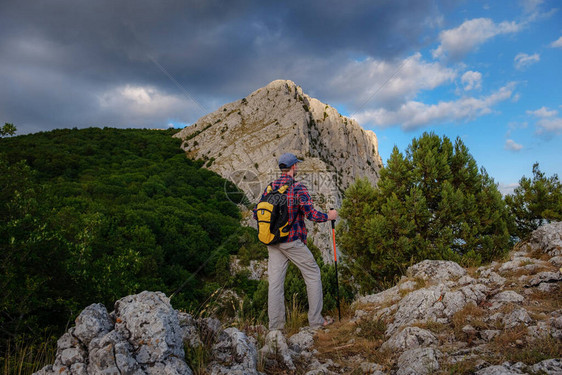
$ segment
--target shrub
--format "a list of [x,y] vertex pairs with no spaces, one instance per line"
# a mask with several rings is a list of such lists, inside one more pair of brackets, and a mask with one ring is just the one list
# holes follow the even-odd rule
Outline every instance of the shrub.
[[414,139],[404,155],[395,147],[385,167],[381,169],[378,189],[365,180],[359,180],[347,189],[340,214],[345,221],[338,228],[343,264],[347,273],[353,277],[362,291],[367,292],[380,288],[381,284],[396,280],[410,265],[425,259],[442,259],[473,264],[493,259],[504,254],[510,246],[510,238],[508,230],[508,212],[496,185],[483,169],[479,170],[475,161],[459,138],[454,144],[446,137],[441,138],[433,134],[424,133],[419,139]]

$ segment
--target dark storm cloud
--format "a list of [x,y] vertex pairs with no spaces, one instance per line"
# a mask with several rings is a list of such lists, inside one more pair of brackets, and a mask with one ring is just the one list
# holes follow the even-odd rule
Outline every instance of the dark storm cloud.
[[372,1],[285,1],[95,1],[55,0],[29,2],[3,2],[0,11],[0,121],[15,123],[19,129],[27,132],[58,127],[103,125],[120,126],[163,126],[170,120],[189,122],[215,109],[214,105],[239,98],[275,79],[292,79],[312,94],[323,95],[324,83],[351,58],[375,57],[389,60],[423,43],[419,36],[429,29],[428,20],[439,13],[433,1],[376,2]]

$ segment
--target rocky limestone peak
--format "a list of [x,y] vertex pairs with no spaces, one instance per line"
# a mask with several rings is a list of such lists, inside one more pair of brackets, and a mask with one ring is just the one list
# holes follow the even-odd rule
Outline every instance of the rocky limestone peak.
[[[276,159],[285,152],[292,152],[304,162],[300,164],[298,180],[306,184],[316,205],[324,211],[333,206],[338,207],[341,202],[343,191],[358,178],[365,177],[373,184],[377,183],[382,162],[378,149],[377,136],[371,131],[366,131],[354,120],[339,114],[336,109],[309,96],[293,82],[288,80],[277,80],[241,99],[224,105],[215,111],[201,118],[175,135],[183,140],[182,147],[191,158],[206,160],[205,166],[232,181],[241,188],[252,203],[256,203],[265,187],[280,174]],[[321,248],[329,248],[329,230],[313,226],[310,234]]]
[[[238,178],[240,171],[246,172],[246,182],[239,185],[251,199],[258,199],[262,190],[257,181],[267,184],[270,178],[278,175],[277,159],[283,152],[292,152],[304,161],[301,167],[301,175],[322,172],[330,173],[336,184],[329,187],[337,189],[328,198],[340,199],[343,191],[358,177],[366,177],[373,183],[378,182],[378,171],[382,165],[376,135],[371,131],[364,130],[355,120],[342,116],[334,108],[306,95],[294,82],[287,80],[277,80],[255,91],[245,98],[224,105],[214,112],[202,117],[194,124],[183,129],[175,136],[184,140],[183,147],[191,158],[207,160],[206,167],[228,178]],[[324,188],[317,194],[326,193]]]

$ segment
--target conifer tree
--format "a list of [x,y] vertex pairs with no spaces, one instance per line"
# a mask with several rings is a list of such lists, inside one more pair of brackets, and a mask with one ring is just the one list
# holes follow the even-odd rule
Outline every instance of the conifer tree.
[[475,161],[459,138],[453,143],[446,137],[441,138],[433,133],[425,133],[418,139],[414,139],[403,155],[395,146],[386,166],[381,171],[378,187],[372,187],[367,180],[359,180],[346,191],[341,213],[344,222],[339,228],[343,262],[347,270],[364,292],[386,286],[393,281],[411,265],[425,259],[441,259],[476,265],[502,255],[508,250],[510,243],[508,228],[509,215],[496,185],[483,168],[479,170]]
[[513,231],[515,235],[522,239],[526,237],[534,230],[543,224],[555,220],[562,220],[562,186],[556,174],[550,177],[546,177],[544,173],[540,171],[539,164],[535,163],[533,166],[533,179],[523,176],[519,182],[519,186],[515,189],[513,194],[507,195],[505,199],[510,211],[515,219],[515,227]]

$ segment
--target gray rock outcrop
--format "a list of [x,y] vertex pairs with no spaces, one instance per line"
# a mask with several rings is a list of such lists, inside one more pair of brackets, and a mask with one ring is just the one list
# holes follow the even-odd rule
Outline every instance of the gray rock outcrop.
[[381,346],[381,349],[399,350],[401,351],[423,347],[428,347],[438,343],[438,339],[430,331],[413,326],[415,327],[407,327],[401,331],[395,334]]
[[233,327],[226,329],[221,333],[217,342],[212,348],[212,353],[214,360],[210,365],[210,373],[218,375],[220,374],[249,375],[257,375],[257,350],[254,344],[251,342],[246,334]]
[[438,350],[431,348],[418,348],[405,351],[398,359],[398,369],[395,375],[422,375],[434,373],[436,371],[440,368],[439,360],[442,355]]
[[562,222],[551,222],[553,223],[546,224],[540,227],[532,233],[528,245],[532,251],[540,251],[545,253],[552,257],[562,256]]
[[[562,230],[560,223],[551,223],[534,232],[529,242],[518,245],[506,261],[493,263],[469,272],[454,262],[427,260],[411,266],[397,285],[379,293],[358,298],[355,303],[355,323],[372,319],[386,321],[386,332],[380,350],[395,361],[393,366],[387,365],[385,373],[394,374],[450,373],[452,367],[468,363],[476,374],[562,374],[560,360],[562,353],[557,340],[562,340],[562,311],[556,301],[561,295],[562,272],[557,268]],[[536,351],[536,346],[556,357],[536,363],[508,362],[492,365],[482,358],[502,358],[504,351]],[[511,342],[502,341],[511,335],[516,336]],[[445,365],[449,370],[441,370]]]
[[183,338],[176,311],[171,306],[169,300],[164,294],[157,292],[143,292],[136,295],[128,296],[115,303],[115,311],[110,314],[102,304],[93,304],[83,310],[76,320],[76,326],[72,328],[58,340],[55,364],[44,367],[38,374],[50,375],[71,374],[148,374],[189,375],[193,373],[184,360]]
[[528,366],[521,362],[514,363],[506,362],[500,365],[489,366],[476,372],[476,375],[510,375],[533,374],[562,375],[562,361],[559,357],[558,359],[551,359],[545,360],[531,366]]
[[267,356],[276,356],[282,359],[282,363],[290,370],[295,370],[296,368],[292,360],[293,354],[287,343],[287,341],[282,332],[278,330],[274,330],[269,332],[265,339],[265,344],[261,350],[260,348],[260,354]]

